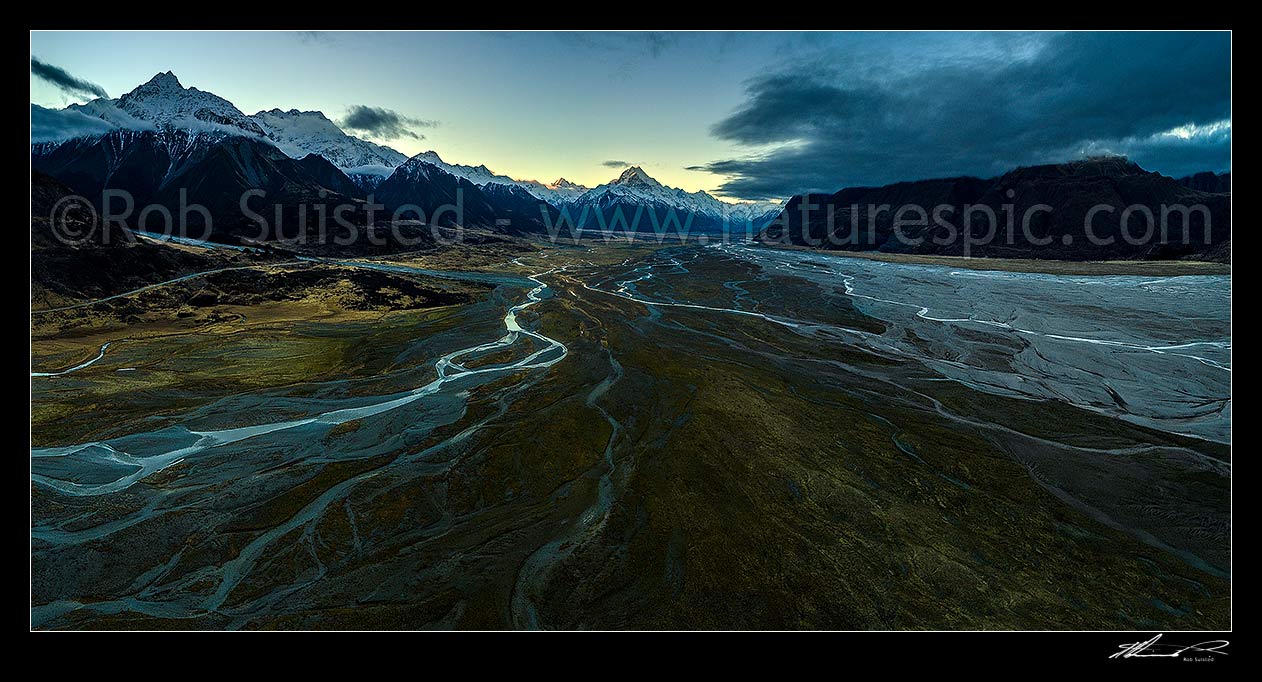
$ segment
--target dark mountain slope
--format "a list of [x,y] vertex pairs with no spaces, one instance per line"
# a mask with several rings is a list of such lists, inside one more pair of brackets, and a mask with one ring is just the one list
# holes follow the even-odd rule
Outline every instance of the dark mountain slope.
[[321,186],[335,193],[349,197],[364,198],[364,191],[349,177],[344,172],[322,156],[313,153],[297,160],[298,165],[313,179]]
[[[277,206],[281,207],[283,215],[297,214],[301,204],[331,206],[354,203],[352,198],[329,190],[307,171],[302,163],[287,156],[271,145],[251,138],[235,136],[215,142],[173,166],[156,197],[156,202],[172,207],[179,206],[181,192],[185,193],[186,201],[206,206],[217,224],[229,227],[248,225],[257,228],[255,213],[271,219]],[[198,214],[189,214],[192,225],[198,225]],[[242,209],[243,197],[249,212]]]
[[1211,193],[1231,193],[1231,172],[1217,173],[1206,171],[1182,178],[1177,181],[1183,186],[1200,191]]
[[74,211],[68,214],[53,211],[61,200],[73,194],[74,190],[53,178],[34,170],[31,177],[32,191],[31,226],[31,276],[33,309],[52,307],[84,299],[104,297],[189,273],[221,267],[227,259],[244,260],[252,258],[247,255],[199,253],[141,240],[128,230],[114,227],[106,234],[88,210]]
[[[332,217],[337,206],[349,207],[338,215],[353,228],[364,228],[370,219],[361,201],[348,192],[359,193],[346,176],[321,159],[295,160],[261,139],[238,135],[211,134],[168,129],[164,131],[118,131],[104,136],[32,147],[32,168],[53,176],[101,208],[106,189],[126,192],[133,199],[130,213],[123,198],[110,198],[110,211],[131,227],[156,232],[172,231],[191,237],[231,243],[247,240],[270,241],[305,239],[313,241],[342,228]],[[158,211],[141,212],[149,204],[166,208],[171,218]],[[212,218],[207,230],[206,213]]]
[[78,193],[99,204],[102,190],[109,188],[127,190],[139,206],[150,202],[162,185],[165,177],[172,164],[171,151],[175,136],[151,131],[118,130],[97,138],[78,138],[59,144],[42,144],[32,146],[32,167],[56,178]]
[[546,202],[539,199],[520,186],[491,183],[480,188],[495,209],[496,223],[500,230],[510,234],[541,233],[545,231],[546,225],[557,225],[557,210]]
[[[791,198],[781,216],[759,236],[759,241],[837,250],[873,250],[919,254],[1079,260],[1182,258],[1227,261],[1230,250],[1230,195],[1200,192],[1170,178],[1144,170],[1123,158],[1116,157],[1017,169],[995,179],[959,178],[906,182],[880,187],[847,188],[831,195],[805,195]],[[1122,227],[1129,208],[1129,224]]]
[[407,209],[401,216],[445,226],[481,227],[508,234],[539,233],[544,232],[543,211],[555,212],[551,206],[521,188],[495,184],[479,187],[466,179],[452,174],[418,156],[401,165],[373,191],[374,199],[391,212]]

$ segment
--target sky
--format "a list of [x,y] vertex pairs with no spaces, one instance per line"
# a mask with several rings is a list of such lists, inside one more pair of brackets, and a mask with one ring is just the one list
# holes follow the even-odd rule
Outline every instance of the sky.
[[448,163],[485,164],[497,173],[549,182],[561,177],[590,186],[609,181],[628,165],[638,165],[665,185],[712,192],[728,200],[781,200],[796,193],[953,175],[993,176],[1015,167],[1102,154],[1126,154],[1143,167],[1177,177],[1204,170],[1229,171],[1231,135],[1231,33],[1222,32],[1109,33],[907,32],[613,32],[31,32],[31,103],[55,109],[103,95],[118,97],[160,72],[171,70],[183,84],[223,96],[247,114],[274,108],[322,111],[350,132],[411,155],[433,149]]

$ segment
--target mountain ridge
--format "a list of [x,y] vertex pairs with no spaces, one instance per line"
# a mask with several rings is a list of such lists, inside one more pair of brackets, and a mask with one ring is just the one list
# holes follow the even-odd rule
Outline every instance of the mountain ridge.
[[[877,187],[848,187],[831,194],[804,194],[790,198],[781,214],[756,237],[758,242],[844,251],[875,251],[910,254],[1075,260],[1194,259],[1230,263],[1230,193],[1214,193],[1195,190],[1172,178],[1145,170],[1125,157],[1112,156],[1017,168],[994,178],[956,177],[901,182]],[[1154,224],[1152,235],[1141,240],[1140,219],[1146,215],[1161,216],[1163,206],[1169,213],[1164,237]],[[998,217],[1014,216],[1011,229],[983,220],[979,207]],[[913,222],[894,227],[898,210],[920,207]],[[1202,206],[1205,211],[1180,212],[1179,207]],[[941,207],[942,223],[927,217]],[[1131,224],[1123,225],[1122,218],[1130,207]],[[1028,231],[1019,227],[1028,216]]]

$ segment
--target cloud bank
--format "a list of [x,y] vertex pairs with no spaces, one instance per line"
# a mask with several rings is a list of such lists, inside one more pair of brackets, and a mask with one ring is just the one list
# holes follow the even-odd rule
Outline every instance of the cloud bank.
[[113,130],[116,126],[100,118],[84,114],[70,109],[60,110],[48,109],[31,103],[31,143],[50,142],[57,142],[79,137],[100,135]]
[[1203,170],[1227,170],[1230,165],[1230,35],[1225,33],[1072,33],[1037,36],[1010,55],[884,66],[859,54],[837,54],[798,63],[748,82],[746,103],[711,128],[714,136],[749,148],[749,155],[706,163],[701,169],[729,176],[720,193],[746,199],[779,198],[806,191],[835,191],[842,187],[957,175],[990,176],[1021,165],[1053,162],[1099,153],[1125,154],[1146,168],[1177,176]]

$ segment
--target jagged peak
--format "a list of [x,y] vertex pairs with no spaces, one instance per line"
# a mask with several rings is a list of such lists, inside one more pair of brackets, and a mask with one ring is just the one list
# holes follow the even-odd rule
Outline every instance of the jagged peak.
[[184,89],[178,78],[174,75],[172,71],[168,70],[157,74],[148,81],[144,85],[152,86],[163,89]]
[[650,176],[638,166],[631,166],[622,172],[618,179],[614,181],[614,184],[629,185],[644,185],[660,187],[662,185]]
[[274,108],[270,110],[265,110],[257,112],[254,116],[258,116],[267,115],[275,117],[287,117],[291,118],[298,117],[313,117],[328,121],[332,121],[323,112],[318,110],[304,111],[294,108],[288,110],[284,110],[279,108]]
[[430,151],[417,154],[407,159],[401,166],[416,168],[427,169],[431,168],[445,172],[447,172],[443,167],[443,162],[438,157],[436,153]]
[[552,183],[545,185],[547,187],[551,189],[585,190],[586,187],[568,180],[563,177],[560,177]]

